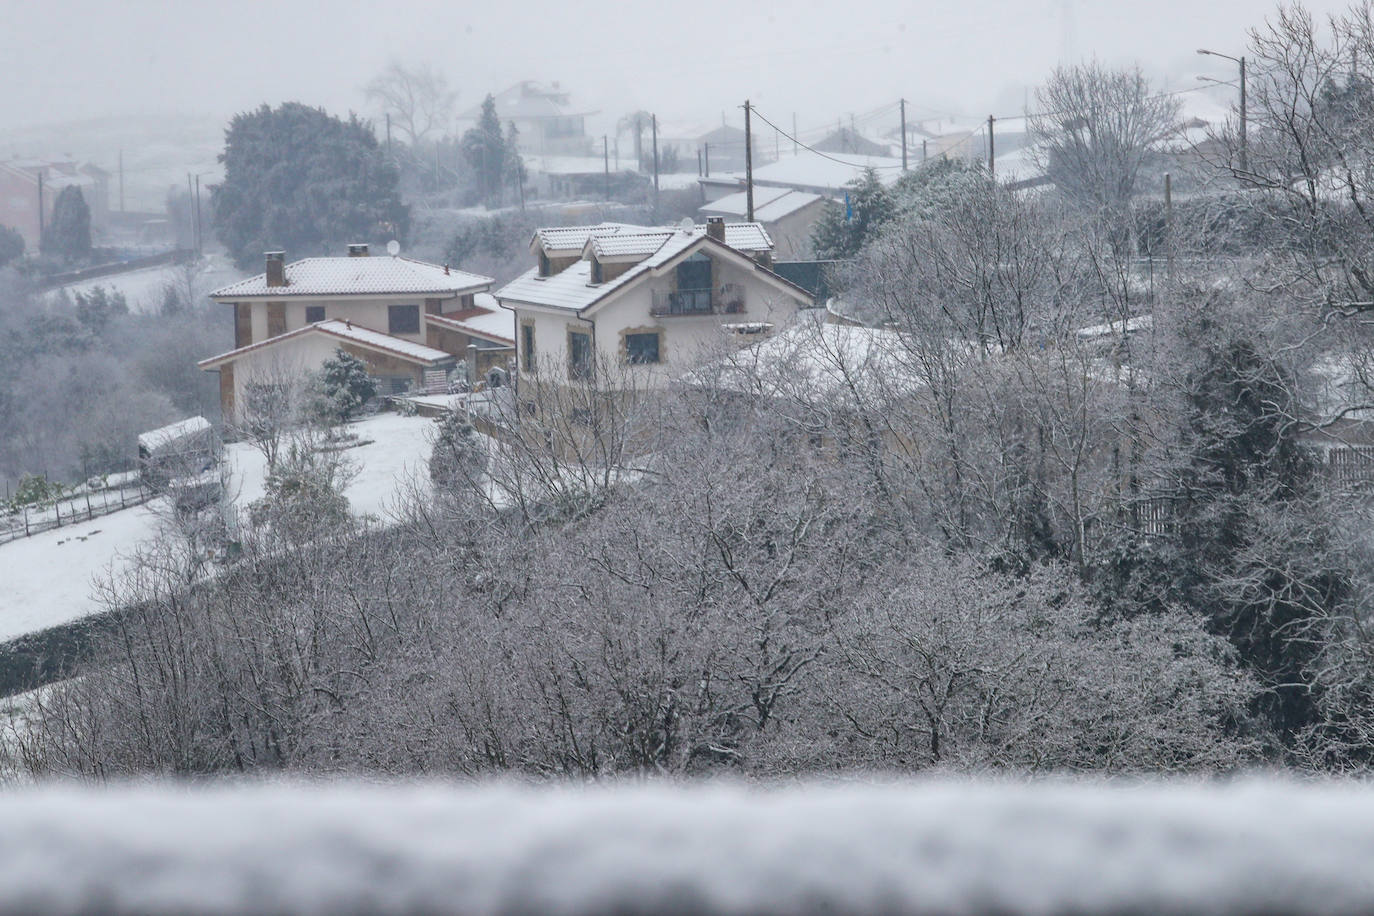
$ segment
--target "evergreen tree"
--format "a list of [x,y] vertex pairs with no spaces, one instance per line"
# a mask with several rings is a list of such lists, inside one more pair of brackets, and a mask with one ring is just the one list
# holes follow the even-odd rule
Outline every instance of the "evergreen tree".
[[354,416],[365,403],[376,395],[375,381],[369,376],[362,360],[339,348],[334,356],[323,363],[319,373],[319,389],[323,402],[320,407],[320,413],[328,420],[345,421]]
[[487,460],[486,444],[461,412],[450,410],[437,420],[438,430],[432,449],[429,464],[429,471],[432,481],[445,492],[460,492],[472,488],[486,470]]
[[867,169],[862,177],[848,183],[845,204],[829,206],[813,230],[812,242],[818,259],[846,259],[854,257],[872,235],[892,218],[896,210],[892,194],[882,183],[873,169]]
[[86,259],[91,251],[90,211],[79,188],[67,185],[59,194],[55,202],[50,222],[45,227],[39,247],[43,253],[71,261]]
[[502,187],[509,173],[512,153],[502,132],[493,96],[489,95],[483,101],[478,125],[464,133],[461,142],[462,153],[472,172],[476,176],[478,189],[483,201],[490,204],[499,200]]
[[319,253],[336,251],[344,243],[354,241],[381,241],[404,235],[409,213],[399,196],[397,168],[387,160],[368,124],[351,115],[346,121],[294,101],[274,109],[266,105],[233,118],[226,133],[225,149],[219,158],[225,167],[225,182],[212,189],[213,226],[241,268],[256,263],[264,250],[281,249]]

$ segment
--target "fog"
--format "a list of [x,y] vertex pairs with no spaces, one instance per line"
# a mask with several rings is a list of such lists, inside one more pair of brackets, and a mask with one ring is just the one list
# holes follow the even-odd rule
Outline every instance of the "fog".
[[[57,0],[41,4],[6,1],[0,44],[0,144],[17,128],[126,115],[199,115],[220,118],[263,102],[299,100],[335,111],[369,113],[361,87],[389,61],[435,64],[458,90],[460,110],[522,78],[560,83],[580,109],[600,113],[588,121],[589,134],[613,130],[615,119],[634,107],[655,111],[665,120],[738,119],[737,107],[748,97],[775,120],[796,116],[803,131],[907,97],[914,117],[1015,114],[1057,60],[1097,56],[1112,64],[1138,62],[1157,80],[1174,89],[1196,85],[1194,76],[1228,62],[1197,59],[1198,46],[1239,53],[1245,33],[1275,9],[1267,0],[1226,0],[1205,4],[1173,0],[1131,4],[1052,0],[968,0],[955,4],[801,2],[785,6],[705,0],[688,4],[632,4],[603,0],[572,4],[503,4],[415,2],[328,5],[300,0],[206,5],[150,0],[111,4],[89,0]],[[40,155],[54,151],[0,147],[0,155]],[[1308,4],[1318,14],[1339,8],[1332,0]]]

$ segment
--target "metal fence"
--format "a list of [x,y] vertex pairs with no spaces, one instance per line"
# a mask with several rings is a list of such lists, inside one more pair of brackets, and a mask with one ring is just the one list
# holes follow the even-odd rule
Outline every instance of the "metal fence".
[[87,488],[81,492],[23,506],[0,516],[0,545],[46,531],[87,521],[145,503],[155,494],[139,480],[125,485],[93,490]]

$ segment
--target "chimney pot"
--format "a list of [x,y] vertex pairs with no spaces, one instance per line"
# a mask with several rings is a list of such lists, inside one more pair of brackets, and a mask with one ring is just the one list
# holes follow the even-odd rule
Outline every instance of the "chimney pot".
[[725,225],[723,217],[717,217],[713,216],[706,219],[707,237],[723,242],[725,241]]
[[265,253],[266,265],[266,286],[271,287],[282,287],[287,285],[284,270],[284,261],[285,253],[281,251],[271,251]]
[[367,243],[352,243],[347,246],[347,253],[349,257],[369,257],[369,247]]

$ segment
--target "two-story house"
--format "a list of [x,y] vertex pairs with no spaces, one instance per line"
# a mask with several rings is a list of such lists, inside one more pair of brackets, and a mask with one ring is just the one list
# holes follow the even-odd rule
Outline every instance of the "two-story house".
[[497,301],[515,314],[519,373],[522,378],[589,380],[599,363],[618,367],[616,376],[648,389],[668,385],[677,374],[720,352],[723,345],[756,339],[791,321],[800,309],[814,305],[809,293],[771,271],[773,241],[758,223],[727,223],[715,217],[704,226],[685,221],[682,227],[648,227],[620,224],[540,229],[529,243],[538,265],[496,292]]
[[307,258],[287,264],[281,252],[267,252],[265,272],[214,291],[209,297],[234,309],[235,349],[201,361],[199,368],[220,373],[221,408],[226,421],[232,421],[246,385],[256,377],[314,371],[340,348],[362,359],[384,392],[397,393],[423,385],[426,373],[449,372],[464,360],[472,364],[468,370],[480,375],[492,366],[506,367],[514,348],[513,321],[488,292],[494,280],[448,267],[398,256],[370,257],[367,244],[348,245],[348,256]]

